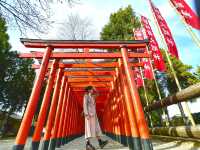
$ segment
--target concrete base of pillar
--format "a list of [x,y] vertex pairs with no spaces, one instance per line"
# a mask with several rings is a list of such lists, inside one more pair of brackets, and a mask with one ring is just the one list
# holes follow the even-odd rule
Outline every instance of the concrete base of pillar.
[[49,144],[50,141],[48,140],[46,140],[42,142],[42,145],[41,150],[48,150]]
[[24,149],[24,145],[14,145],[12,149],[13,150],[23,150]]
[[31,150],[38,150],[39,148],[40,141],[32,141],[31,148]]

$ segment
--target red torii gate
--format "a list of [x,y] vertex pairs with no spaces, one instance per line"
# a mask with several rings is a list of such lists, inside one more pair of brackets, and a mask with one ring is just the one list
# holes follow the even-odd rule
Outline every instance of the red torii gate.
[[[120,138],[122,144],[128,145],[130,149],[139,150],[143,149],[148,150],[152,149],[151,143],[149,139],[149,132],[135,82],[132,67],[139,66],[143,66],[143,64],[137,62],[135,63],[129,62],[129,58],[138,58],[149,57],[149,55],[145,53],[135,53],[134,49],[147,47],[148,42],[147,40],[139,41],[102,41],[98,40],[82,41],[56,40],[21,39],[21,41],[26,47],[33,48],[46,48],[44,53],[36,52],[20,54],[20,58],[33,58],[42,59],[41,65],[33,65],[32,68],[39,69],[39,73],[36,78],[28,104],[20,127],[18,132],[13,150],[23,150],[37,106],[41,91],[41,89],[45,76],[48,76],[48,81],[37,121],[32,139],[32,150],[38,150],[43,128],[46,122],[45,132],[43,137],[42,146],[42,150],[54,150],[56,146],[60,146],[77,137],[82,135],[84,132],[84,122],[80,115],[82,111],[82,99],[84,92],[84,87],[91,85],[97,87],[101,94],[97,99],[97,112],[102,121],[101,124],[104,133],[113,138]],[[86,63],[80,64],[67,64],[59,62],[62,59],[114,59],[113,58],[118,60],[114,62],[94,63],[88,60]],[[82,48],[85,50],[81,53],[63,52],[51,52],[55,49],[68,49],[70,48]],[[88,49],[109,49],[109,52],[94,52],[90,53]],[[78,70],[66,70],[66,68],[82,68]],[[114,49],[119,51],[111,52]],[[53,62],[48,61],[53,58]],[[52,93],[52,100],[50,101],[51,95]]]

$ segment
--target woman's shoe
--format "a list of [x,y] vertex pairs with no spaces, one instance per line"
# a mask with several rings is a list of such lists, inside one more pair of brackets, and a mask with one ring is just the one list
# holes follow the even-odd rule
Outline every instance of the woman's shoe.
[[109,144],[108,143],[108,141],[106,140],[104,141],[100,139],[101,140],[98,140],[100,148],[103,149],[105,145]]
[[90,144],[86,144],[86,150],[96,150],[94,146]]

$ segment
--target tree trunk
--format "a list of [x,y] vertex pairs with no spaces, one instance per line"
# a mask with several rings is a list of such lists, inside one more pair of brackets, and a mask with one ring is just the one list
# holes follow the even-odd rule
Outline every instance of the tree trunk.
[[5,137],[9,129],[8,127],[10,127],[8,125],[10,116],[12,115],[13,111],[12,107],[9,111],[9,112],[4,111],[4,114],[3,115],[5,116],[2,122],[1,131],[1,137]]
[[181,102],[190,100],[199,96],[200,96],[200,83],[198,83],[196,84],[191,86],[178,92],[175,94],[162,99],[162,100],[154,102],[154,103],[147,106],[146,106],[144,110],[147,112],[148,112],[158,109],[168,106],[179,103]]

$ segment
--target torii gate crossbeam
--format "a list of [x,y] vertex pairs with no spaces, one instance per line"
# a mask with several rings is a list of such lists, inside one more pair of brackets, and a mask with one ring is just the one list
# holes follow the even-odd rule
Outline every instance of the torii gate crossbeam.
[[[111,136],[119,136],[126,141],[130,149],[141,150],[152,150],[148,128],[134,79],[134,75],[131,68],[137,66],[143,66],[142,64],[129,62],[129,58],[140,58],[149,57],[149,55],[144,53],[135,53],[134,49],[147,47],[148,40],[136,41],[103,41],[99,40],[81,41],[55,40],[25,39],[21,39],[21,41],[27,48],[46,48],[44,53],[38,52],[27,53],[19,55],[22,58],[31,58],[42,59],[42,62],[40,66],[34,65],[35,69],[39,69],[39,74],[36,78],[28,104],[20,127],[18,132],[13,150],[22,150],[24,147],[38,103],[44,79],[47,75],[48,80],[34,132],[32,139],[32,150],[38,150],[41,138],[41,134],[46,120],[46,128],[43,139],[42,146],[42,150],[55,150],[55,147],[64,144],[70,140],[83,134],[84,128],[84,123],[80,115],[82,107],[79,102],[82,101],[83,91],[84,87],[90,84],[99,88],[104,94],[97,99],[97,111],[102,118],[102,126],[105,133]],[[98,66],[100,63],[87,62],[84,64],[64,64],[59,61],[63,59],[117,59],[117,62],[107,62]],[[72,48],[79,48],[88,49],[81,53],[61,52],[53,52],[54,49],[70,49]],[[114,120],[119,120],[119,116],[115,116],[119,113],[126,118],[122,118],[126,123],[125,127],[122,122],[117,124],[119,129],[115,129]],[[97,49],[109,49],[109,52],[97,53],[91,53],[87,50],[92,48]],[[87,69],[85,70],[71,71],[64,68],[69,68],[76,69],[80,67]],[[103,70],[89,70],[97,67]],[[80,77],[80,75],[85,76],[89,76],[89,78]],[[114,49],[120,50],[117,52],[111,51]],[[114,68],[111,70],[106,70],[110,67]],[[50,104],[51,93],[52,95],[52,99]],[[52,59],[53,63],[49,61]],[[110,112],[109,108],[112,108]],[[106,124],[110,121],[110,124]],[[47,113],[49,108],[49,113]]]

